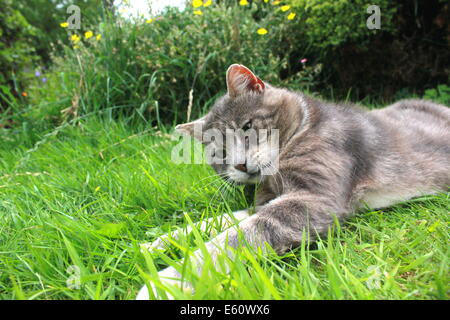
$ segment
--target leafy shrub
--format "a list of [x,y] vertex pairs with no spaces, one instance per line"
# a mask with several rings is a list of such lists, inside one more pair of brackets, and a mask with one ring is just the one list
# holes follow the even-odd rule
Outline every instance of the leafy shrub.
[[445,84],[442,84],[433,89],[429,89],[425,91],[423,98],[426,99],[434,101],[440,103],[444,105],[450,106],[450,86]]
[[[255,4],[246,6],[218,4],[202,8],[202,15],[194,14],[199,8],[189,8],[182,12],[176,9],[170,9],[165,14],[148,21],[143,20],[131,21],[119,17],[101,23],[98,27],[88,26],[80,32],[67,35],[73,39],[71,47],[65,47],[65,58],[55,58],[55,69],[50,79],[55,83],[47,87],[48,91],[39,90],[33,94],[36,104],[42,99],[56,101],[47,105],[44,113],[56,116],[60,109],[69,107],[70,113],[79,115],[104,109],[113,109],[115,114],[137,114],[150,119],[153,125],[162,122],[178,122],[186,119],[188,107],[192,103],[191,119],[204,111],[225,88],[225,71],[231,63],[242,63],[256,70],[261,77],[270,82],[280,85],[280,70],[288,68],[289,47],[280,46],[284,33],[288,31],[288,24],[292,22],[286,18],[286,13],[269,4],[262,7]],[[305,82],[298,87],[311,85],[315,68],[307,66],[292,78],[284,78],[285,83],[294,79]],[[257,32],[264,27],[268,32],[262,35]],[[93,36],[86,39],[86,31],[92,31]],[[101,35],[101,39],[97,40],[97,35]]]
[[60,23],[65,22],[68,17],[67,8],[71,4],[76,5],[80,8],[81,16],[81,20],[83,24],[98,23],[102,18],[102,0],[72,0],[68,1],[64,0],[35,0],[31,1],[23,0],[14,0],[20,7],[20,11],[30,25],[34,27],[36,31],[32,38],[30,38],[30,44],[35,50],[40,57],[41,63],[46,66],[51,62],[50,56],[54,53],[54,49],[60,49],[61,42],[68,44],[68,39],[64,38],[65,30],[59,27]]
[[375,4],[380,7],[381,15],[381,21],[383,32],[394,32],[395,29],[392,21],[396,11],[396,5],[395,1],[385,0],[374,1],[366,0],[337,0],[333,1],[313,0],[292,0],[292,4],[301,17],[297,24],[300,32],[304,33],[309,43],[317,49],[328,50],[333,50],[338,46],[348,42],[357,42],[362,45],[366,44],[371,35],[381,31],[375,29],[371,30],[367,28],[366,21],[369,16],[366,9],[371,5]]
[[34,35],[35,31],[29,24],[17,8],[16,4],[11,0],[1,0],[0,5],[1,9],[0,14],[0,36],[2,40],[0,43],[0,112],[8,107],[13,100],[18,98],[22,93],[27,78],[26,67],[28,69],[37,58],[34,53],[34,50],[29,41],[30,37]]
[[[345,8],[353,8],[349,11],[345,10],[340,11],[316,12],[312,21],[319,20],[311,28],[318,31],[312,32],[316,39],[331,37],[328,43],[337,43],[337,46],[328,46],[325,50],[323,55],[318,54],[327,66],[318,79],[322,88],[330,85],[339,96],[344,95],[346,90],[352,87],[353,99],[358,99],[368,96],[377,96],[384,100],[392,100],[396,92],[406,87],[411,92],[423,93],[424,88],[447,82],[450,72],[450,41],[448,41],[448,31],[450,27],[450,6],[448,1],[432,0],[424,2],[420,1],[412,1],[396,0],[394,1],[377,1],[371,4],[378,4],[381,9],[381,30],[368,30],[362,26],[356,27],[355,21],[366,21],[369,14],[365,14],[366,1],[332,1],[334,6],[346,2]],[[318,4],[320,8],[329,7],[329,3],[324,1],[322,6]],[[332,32],[333,27],[344,32]],[[307,1],[307,3],[318,3],[323,1]],[[365,13],[364,17],[358,16],[361,12]],[[364,7],[358,11],[359,4]],[[348,17],[348,23],[344,20]]]
[[[362,0],[321,1],[317,0],[265,1],[213,1],[211,6],[207,0],[191,2],[183,12],[173,8],[150,20],[138,19],[134,21],[111,15],[100,24],[82,24],[83,30],[67,33],[70,45],[63,47],[64,55],[55,57],[53,71],[46,86],[36,85],[30,98],[42,107],[30,110],[34,117],[58,120],[60,116],[70,117],[102,111],[110,116],[137,115],[152,125],[182,122],[188,117],[193,118],[204,112],[225,88],[224,78],[227,67],[234,62],[244,64],[255,70],[260,77],[276,85],[325,94],[329,91],[336,98],[346,98],[350,89],[354,100],[370,95],[382,100],[390,100],[402,87],[414,92],[448,80],[448,44],[443,42],[444,36],[441,31],[449,24],[444,18],[438,25],[429,22],[447,12],[446,6],[437,0],[431,0],[426,8],[418,2],[416,10],[400,1],[380,0],[382,30],[369,30],[366,26],[368,1]],[[422,41],[429,36],[433,43]],[[418,32],[416,23],[422,23]]]

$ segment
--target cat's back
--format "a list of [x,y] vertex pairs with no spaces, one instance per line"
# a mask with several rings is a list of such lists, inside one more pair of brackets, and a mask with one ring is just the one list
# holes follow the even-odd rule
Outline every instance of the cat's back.
[[430,101],[417,99],[408,99],[399,101],[385,108],[371,111],[370,113],[381,121],[386,125],[407,139],[408,143],[417,151],[427,152],[431,149],[440,151],[446,153],[450,158],[450,108]]
[[425,194],[431,194],[445,190],[450,186],[450,111],[448,107],[424,100],[402,100],[387,107],[366,112],[366,118],[375,129],[376,134],[379,138],[375,140],[374,135],[366,134],[367,141],[374,141],[376,161],[372,165],[369,182],[360,186],[364,190],[361,201],[373,208],[382,208],[404,200]]
[[371,111],[371,113],[380,116],[383,120],[400,125],[403,127],[409,127],[421,130],[426,130],[432,128],[441,128],[446,129],[447,133],[449,133],[450,125],[450,108],[430,101],[417,99],[409,99],[405,100],[401,100],[391,105],[384,108]]

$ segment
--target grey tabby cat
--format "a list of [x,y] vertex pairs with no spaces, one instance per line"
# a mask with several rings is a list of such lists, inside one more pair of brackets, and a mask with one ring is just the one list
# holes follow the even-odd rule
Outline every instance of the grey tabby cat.
[[[224,220],[230,224],[240,221],[237,227],[228,229],[209,242],[207,247],[212,256],[222,252],[225,245],[236,248],[241,245],[238,233],[242,233],[247,243],[255,247],[264,247],[267,243],[280,254],[299,245],[306,229],[313,241],[317,234],[325,234],[336,218],[341,222],[363,207],[382,208],[417,196],[447,191],[450,184],[450,108],[423,100],[404,100],[382,109],[369,111],[353,105],[325,102],[288,90],[274,87],[260,80],[245,66],[234,64],[227,71],[227,93],[217,101],[209,113],[197,121],[177,126],[177,130],[202,140],[202,136],[194,131],[194,125],[202,125],[203,130],[214,128],[225,134],[225,129],[279,129],[279,145],[278,172],[271,176],[261,175],[260,170],[266,164],[264,155],[255,155],[256,151],[248,150],[245,163],[237,165],[229,164],[212,165],[217,172],[228,179],[241,183],[259,183],[257,194],[257,211],[251,216],[244,210]],[[158,274],[169,283],[177,284],[182,276],[174,269],[169,267]],[[148,290],[145,286],[138,295],[138,299],[148,299]],[[164,237],[152,244],[151,248],[164,247]],[[198,250],[194,255],[201,266],[202,255]],[[228,156],[234,150],[226,150]],[[269,152],[263,148],[259,152]],[[206,226],[206,221],[199,228]]]

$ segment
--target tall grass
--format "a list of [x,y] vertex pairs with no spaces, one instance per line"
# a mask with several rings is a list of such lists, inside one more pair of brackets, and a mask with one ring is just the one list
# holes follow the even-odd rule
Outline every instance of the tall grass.
[[[144,125],[128,124],[95,115],[79,120],[76,125],[64,125],[55,134],[44,137],[32,148],[27,148],[20,138],[0,140],[0,298],[6,299],[132,299],[146,280],[157,280],[155,272],[169,265],[176,265],[180,257],[209,241],[209,234],[197,233],[175,242],[167,252],[142,253],[139,244],[153,240],[173,228],[249,206],[242,191],[227,189],[206,165],[176,165],[170,161],[171,148],[176,142],[167,135]],[[253,254],[250,249],[238,250],[229,274],[214,269],[212,263],[206,263],[200,277],[187,264],[183,275],[197,287],[194,295],[176,288],[160,287],[161,292],[167,292],[178,298],[211,299],[448,299],[449,216],[449,195],[443,194],[398,205],[391,209],[362,212],[347,223],[334,229],[328,237],[311,246],[305,241],[300,248],[283,256]],[[80,288],[71,288],[67,282],[76,272],[80,271]],[[222,257],[220,263],[224,264],[227,259]]]

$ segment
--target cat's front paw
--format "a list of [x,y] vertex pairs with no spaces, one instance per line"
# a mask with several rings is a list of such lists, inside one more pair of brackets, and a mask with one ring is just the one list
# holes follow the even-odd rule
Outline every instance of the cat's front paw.
[[140,244],[141,250],[146,250],[150,252],[159,250],[160,251],[164,251],[168,249],[170,244],[168,235],[163,235],[152,242]]
[[141,249],[144,249],[150,251],[158,251],[156,250],[164,251],[170,248],[171,241],[175,240],[179,240],[181,233],[186,231],[187,230],[183,231],[180,229],[176,229],[178,230],[173,230],[172,232],[162,235],[155,240],[155,241],[148,243],[141,244]]
[[[193,293],[193,289],[191,284],[187,282],[182,282],[180,273],[173,267],[169,267],[157,273],[163,287],[167,287],[167,289],[171,289],[173,287],[183,288],[183,291]],[[136,300],[149,300],[150,298],[148,286],[144,285],[140,290],[136,296]],[[154,283],[151,283],[151,287],[150,290],[152,290],[154,296],[158,299],[162,299],[165,298],[158,294],[158,292]],[[172,296],[166,289],[165,293],[168,300],[174,300],[173,294]],[[164,288],[160,288],[160,290],[164,290]]]

